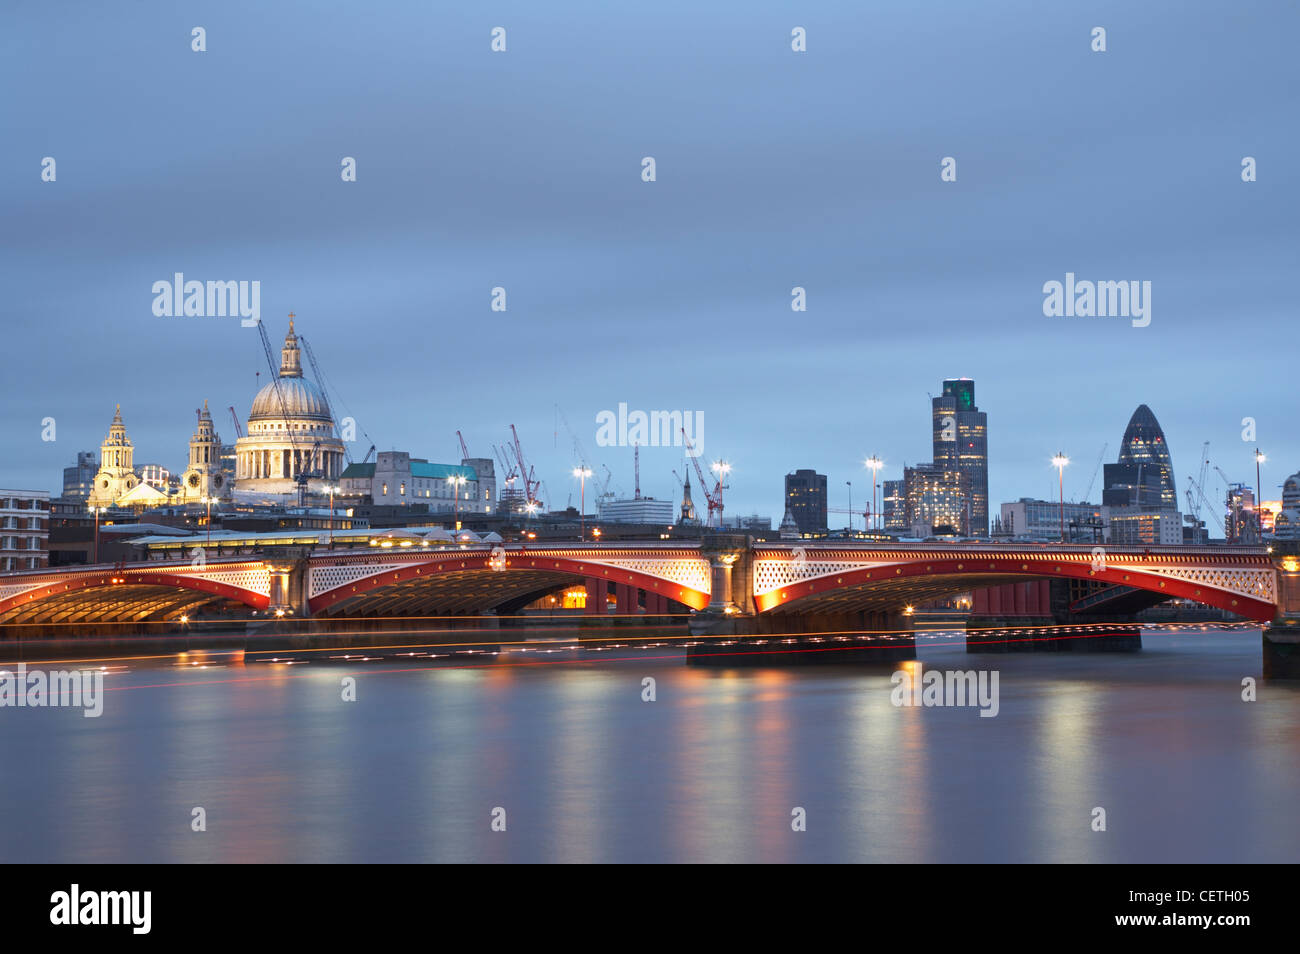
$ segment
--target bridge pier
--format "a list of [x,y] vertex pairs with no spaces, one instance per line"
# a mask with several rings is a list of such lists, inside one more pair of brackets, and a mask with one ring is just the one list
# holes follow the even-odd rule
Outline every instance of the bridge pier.
[[1267,679],[1300,680],[1300,541],[1278,541],[1274,546],[1273,557],[1276,569],[1277,601],[1277,612],[1272,623],[1262,631],[1262,674]]
[[309,559],[312,548],[305,547],[288,549],[273,560],[265,561],[270,575],[270,601],[267,612],[274,618],[290,617],[305,618],[310,617],[309,596]]
[[728,636],[752,634],[755,630],[755,610],[752,598],[752,540],[747,534],[705,533],[700,545],[700,555],[709,561],[711,576],[709,605],[691,616],[688,629],[692,635],[709,636]]
[[[1071,614],[1070,580],[1053,579],[1014,583],[976,591],[971,615],[967,619],[966,649],[968,653],[1048,652],[1136,652],[1142,649],[1140,625],[1131,619]],[[1029,635],[1018,631],[1027,627],[1040,628],[1045,632]]]
[[690,617],[690,635],[701,638],[687,650],[687,662],[700,665],[759,666],[860,662],[894,662],[915,657],[915,641],[910,618],[899,611],[758,615],[753,596],[754,559],[752,538],[742,534],[707,533],[699,550],[710,562],[712,572],[710,605]]

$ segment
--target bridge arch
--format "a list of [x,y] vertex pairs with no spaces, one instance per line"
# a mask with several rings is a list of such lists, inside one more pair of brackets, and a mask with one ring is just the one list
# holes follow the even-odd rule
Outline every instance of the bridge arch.
[[312,616],[354,611],[368,606],[389,616],[420,609],[441,614],[474,613],[517,602],[529,594],[541,594],[594,579],[630,585],[700,610],[708,604],[708,563],[697,556],[649,549],[588,551],[578,548],[494,548],[396,551],[378,556],[372,553],[315,556],[309,569],[308,608]]
[[1214,606],[1257,621],[1270,621],[1276,613],[1276,573],[1266,553],[1201,552],[1189,547],[1132,550],[1080,547],[1045,550],[1000,548],[989,546],[955,552],[950,548],[846,549],[757,548],[754,572],[755,607],[759,613],[819,612],[824,609],[854,609],[895,607],[1026,579],[1080,579],[1141,589],[1168,598],[1181,597]]
[[180,566],[128,566],[65,572],[56,571],[7,577],[0,581],[0,625],[9,623],[38,622],[128,621],[156,615],[174,615],[218,599],[230,600],[261,611],[269,606],[269,574],[263,563],[246,561],[233,564],[209,564],[202,567]]

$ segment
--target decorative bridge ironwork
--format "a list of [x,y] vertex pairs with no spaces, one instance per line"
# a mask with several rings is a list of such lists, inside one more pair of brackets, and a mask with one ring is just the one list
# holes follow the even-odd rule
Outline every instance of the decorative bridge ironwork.
[[[374,547],[336,552],[320,547],[291,557],[269,553],[265,559],[212,560],[204,565],[158,562],[0,573],[0,624],[179,619],[210,604],[240,604],[258,612],[286,612],[301,616],[401,616],[514,611],[542,595],[579,584],[616,598],[620,610],[656,612],[699,610],[758,616],[889,611],[939,597],[1033,579],[1089,581],[1097,593],[1113,586],[1115,594],[1150,593],[1149,602],[1177,597],[1204,603],[1250,619],[1268,622],[1280,611],[1279,579],[1299,573],[1294,559],[1261,548],[1227,547],[1100,548],[1084,546],[807,543],[752,543],[745,538],[722,534],[699,542],[626,543],[522,546]],[[604,612],[604,599],[588,599],[589,611]],[[1095,596],[1079,603],[1085,608],[1100,601]]]

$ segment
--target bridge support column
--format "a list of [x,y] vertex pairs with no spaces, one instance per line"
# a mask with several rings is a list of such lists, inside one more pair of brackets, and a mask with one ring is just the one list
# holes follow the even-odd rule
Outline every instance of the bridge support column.
[[746,534],[705,533],[701,542],[700,555],[709,560],[711,571],[710,602],[706,608],[693,614],[690,621],[690,632],[694,635],[734,635],[754,632],[755,614],[753,599],[751,538]]
[[606,611],[606,582],[602,579],[588,577],[583,580],[586,597],[584,615],[604,615]]
[[628,616],[637,614],[638,610],[637,595],[637,589],[634,585],[623,583],[615,583],[617,603],[617,613],[621,616]]
[[1267,679],[1300,680],[1300,541],[1279,541],[1274,544],[1273,556],[1276,569],[1277,611],[1273,622],[1262,631],[1262,674]]
[[309,617],[309,559],[310,549],[304,547],[301,552],[282,554],[272,561],[265,562],[270,574],[270,602],[268,613],[277,618],[292,616],[303,618]]

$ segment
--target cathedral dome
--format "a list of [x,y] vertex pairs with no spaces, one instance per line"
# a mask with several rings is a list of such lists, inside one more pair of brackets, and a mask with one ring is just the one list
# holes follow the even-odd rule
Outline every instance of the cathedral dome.
[[291,320],[282,353],[282,362],[278,378],[263,386],[254,398],[249,419],[250,424],[257,421],[288,421],[298,419],[318,420],[327,423],[332,423],[327,401],[317,385],[303,377],[298,339]]
[[333,481],[342,473],[346,451],[343,442],[335,433],[328,402],[320,386],[303,377],[299,339],[295,333],[291,314],[289,330],[285,338],[278,378],[263,386],[253,399],[247,430],[235,443],[236,474],[234,490],[236,494],[252,493],[262,495],[301,494],[310,481]]
[[297,419],[314,419],[329,423],[331,417],[326,400],[314,383],[302,377],[281,376],[277,381],[271,382],[261,388],[253,400],[249,421]]

